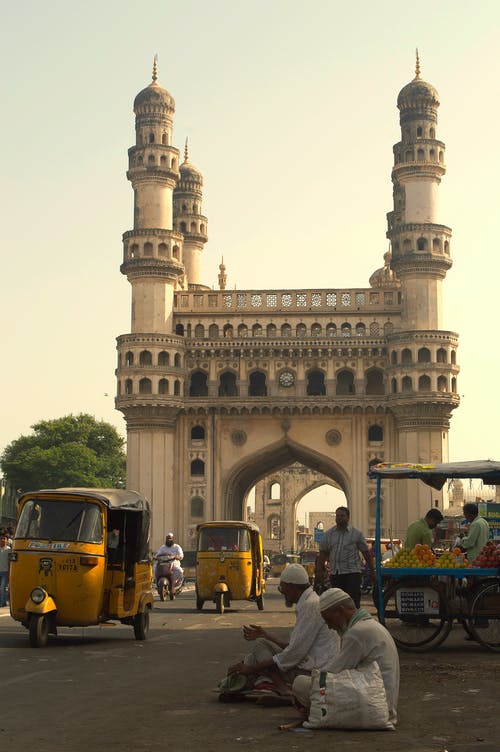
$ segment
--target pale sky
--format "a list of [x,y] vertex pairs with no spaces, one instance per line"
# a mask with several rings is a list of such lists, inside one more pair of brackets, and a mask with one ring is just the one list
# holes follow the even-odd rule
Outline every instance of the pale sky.
[[444,328],[458,332],[461,406],[454,413],[450,435],[450,460],[498,458],[500,348],[496,341],[499,259],[498,196],[500,99],[498,89],[499,2],[420,1],[417,5],[382,0],[348,4],[335,0],[150,0],[145,4],[124,0],[50,1],[29,0],[3,7],[0,52],[3,115],[1,120],[3,237],[1,296],[2,340],[0,450],[37,421],[85,411],[112,423],[124,434],[124,420],[114,409],[116,336],[130,331],[130,285],[120,273],[122,232],[133,228],[133,192],[125,176],[128,149],[134,142],[133,99],[150,81],[154,53],[159,55],[159,82],[175,97],[174,144],[181,149],[188,135],[191,160],[205,175],[203,212],[208,218],[209,241],[204,251],[203,282],[215,286],[221,255],[226,263],[229,287],[250,288],[365,287],[387,250],[386,213],[392,209],[392,145],[399,140],[397,92],[414,77],[415,48],[419,47],[422,75],[441,95],[437,137],[445,142],[447,173],[441,184],[441,223],[452,227],[452,265],[444,284]]

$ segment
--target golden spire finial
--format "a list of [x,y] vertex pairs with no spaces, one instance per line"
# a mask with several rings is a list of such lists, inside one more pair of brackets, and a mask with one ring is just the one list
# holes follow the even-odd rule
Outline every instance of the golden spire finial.
[[152,78],[152,82],[155,83],[157,82],[158,72],[158,56],[156,53],[154,57],[153,67]]
[[188,138],[187,136],[185,142],[184,157],[184,161],[187,162],[189,161],[188,144]]
[[420,62],[418,48],[416,48],[416,59],[415,76],[418,80],[420,77]]

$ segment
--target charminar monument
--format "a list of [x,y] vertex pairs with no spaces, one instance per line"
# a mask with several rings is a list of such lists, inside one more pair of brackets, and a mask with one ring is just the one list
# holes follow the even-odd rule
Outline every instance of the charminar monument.
[[[118,336],[117,406],[127,423],[127,486],[145,494],[152,504],[153,548],[159,547],[167,530],[174,530],[181,545],[193,548],[195,524],[210,519],[243,519],[249,490],[259,481],[291,465],[303,465],[344,491],[354,524],[368,534],[373,527],[375,484],[367,476],[368,465],[377,460],[432,462],[447,461],[450,415],[460,402],[457,391],[457,333],[443,330],[443,281],[451,264],[451,229],[441,223],[438,188],[445,171],[445,145],[437,135],[438,92],[421,77],[418,55],[415,76],[397,95],[402,138],[393,146],[393,206],[387,215],[390,249],[365,288],[259,289],[227,290],[224,263],[220,267],[218,290],[203,282],[202,260],[208,225],[202,206],[203,175],[191,162],[186,145],[183,160],[173,142],[174,97],[158,83],[156,60],[151,83],[134,98],[135,142],[128,152],[128,177],[134,192],[133,226],[124,233],[122,272],[131,284],[131,332]],[[382,509],[382,530],[405,531],[408,522],[422,515],[436,498],[442,506],[443,498],[417,482],[384,483]]]

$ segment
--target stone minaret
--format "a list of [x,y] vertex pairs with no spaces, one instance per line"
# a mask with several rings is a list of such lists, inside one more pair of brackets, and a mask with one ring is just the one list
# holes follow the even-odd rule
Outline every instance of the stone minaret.
[[[394,146],[394,164],[392,172],[394,206],[388,217],[388,236],[392,247],[391,267],[400,283],[401,321],[388,337],[389,365],[388,371],[389,403],[395,422],[397,441],[395,448],[396,459],[403,461],[428,462],[446,462],[448,458],[448,435],[451,412],[458,404],[456,350],[459,337],[453,332],[443,331],[442,298],[442,283],[452,263],[450,253],[451,229],[441,224],[439,209],[439,186],[445,171],[444,160],[445,144],[437,139],[437,122],[438,94],[434,87],[421,79],[419,58],[417,53],[415,78],[400,91],[397,102],[400,111],[401,141]],[[395,527],[402,530],[411,519],[406,518],[408,508],[422,515],[433,505],[433,496],[414,482],[397,483],[397,495]]]
[[124,256],[121,270],[127,277],[132,286],[132,332],[155,332],[168,333],[172,332],[173,310],[173,294],[184,274],[182,259],[182,234],[173,231],[173,191],[179,176],[179,151],[171,145],[173,118],[175,103],[169,92],[158,85],[157,78],[157,67],[155,58],[152,82],[136,96],[134,103],[136,139],[136,144],[129,149],[129,169],[127,174],[134,191],[134,229],[123,234]]
[[445,171],[444,160],[445,144],[436,139],[438,95],[434,87],[421,79],[419,58],[417,53],[416,75],[414,79],[400,91],[397,102],[400,111],[401,141],[394,146],[394,165],[392,173],[394,206],[393,211],[388,214],[388,236],[392,245],[392,268],[401,282],[402,292],[402,327],[412,329],[439,329],[442,324],[442,296],[441,285],[447,271],[451,266],[450,247],[451,230],[440,223],[439,208],[439,186]]
[[174,484],[175,428],[184,390],[185,358],[184,338],[174,332],[174,291],[182,287],[186,275],[183,260],[183,235],[173,229],[173,192],[179,177],[179,151],[172,146],[172,129],[175,106],[173,96],[157,83],[157,66],[155,58],[152,82],[136,96],[134,103],[136,142],[129,150],[129,168],[127,174],[134,191],[134,228],[123,235],[123,261],[120,269],[132,286],[131,333],[118,336],[118,383],[116,407],[123,412],[127,425],[127,487],[139,490],[148,497],[152,505],[153,532],[157,542],[161,541],[167,529],[176,530],[180,524],[179,507],[175,498]]
[[201,284],[201,263],[203,247],[207,240],[207,218],[201,214],[203,179],[201,173],[189,162],[188,145],[186,138],[184,162],[180,165],[180,179],[173,193],[174,209],[174,228],[182,233],[184,239],[183,246],[183,258],[188,286],[196,286]]

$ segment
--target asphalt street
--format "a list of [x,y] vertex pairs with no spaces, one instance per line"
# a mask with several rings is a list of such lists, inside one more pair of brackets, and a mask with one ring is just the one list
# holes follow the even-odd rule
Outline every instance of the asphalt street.
[[231,705],[219,703],[214,690],[229,664],[241,658],[249,647],[242,639],[242,624],[257,623],[283,637],[294,621],[294,611],[285,608],[274,581],[269,581],[264,611],[259,612],[253,603],[237,602],[222,615],[216,614],[213,604],[206,603],[202,611],[196,611],[192,584],[173,602],[155,603],[148,639],[144,643],[134,640],[132,628],[119,625],[82,629],[62,629],[46,648],[36,649],[29,647],[27,631],[4,611],[0,612],[0,748],[9,752],[32,749],[42,752],[88,752],[93,749],[146,751],[215,750],[321,750],[333,744],[350,751],[369,747],[372,752],[407,749],[413,752],[498,752],[500,725],[497,710],[498,689],[496,676],[500,655],[463,641],[463,631],[458,627],[438,651],[426,654],[401,654],[402,667],[399,728],[396,732],[280,731],[277,727],[298,717],[292,707],[263,708],[250,701]]

